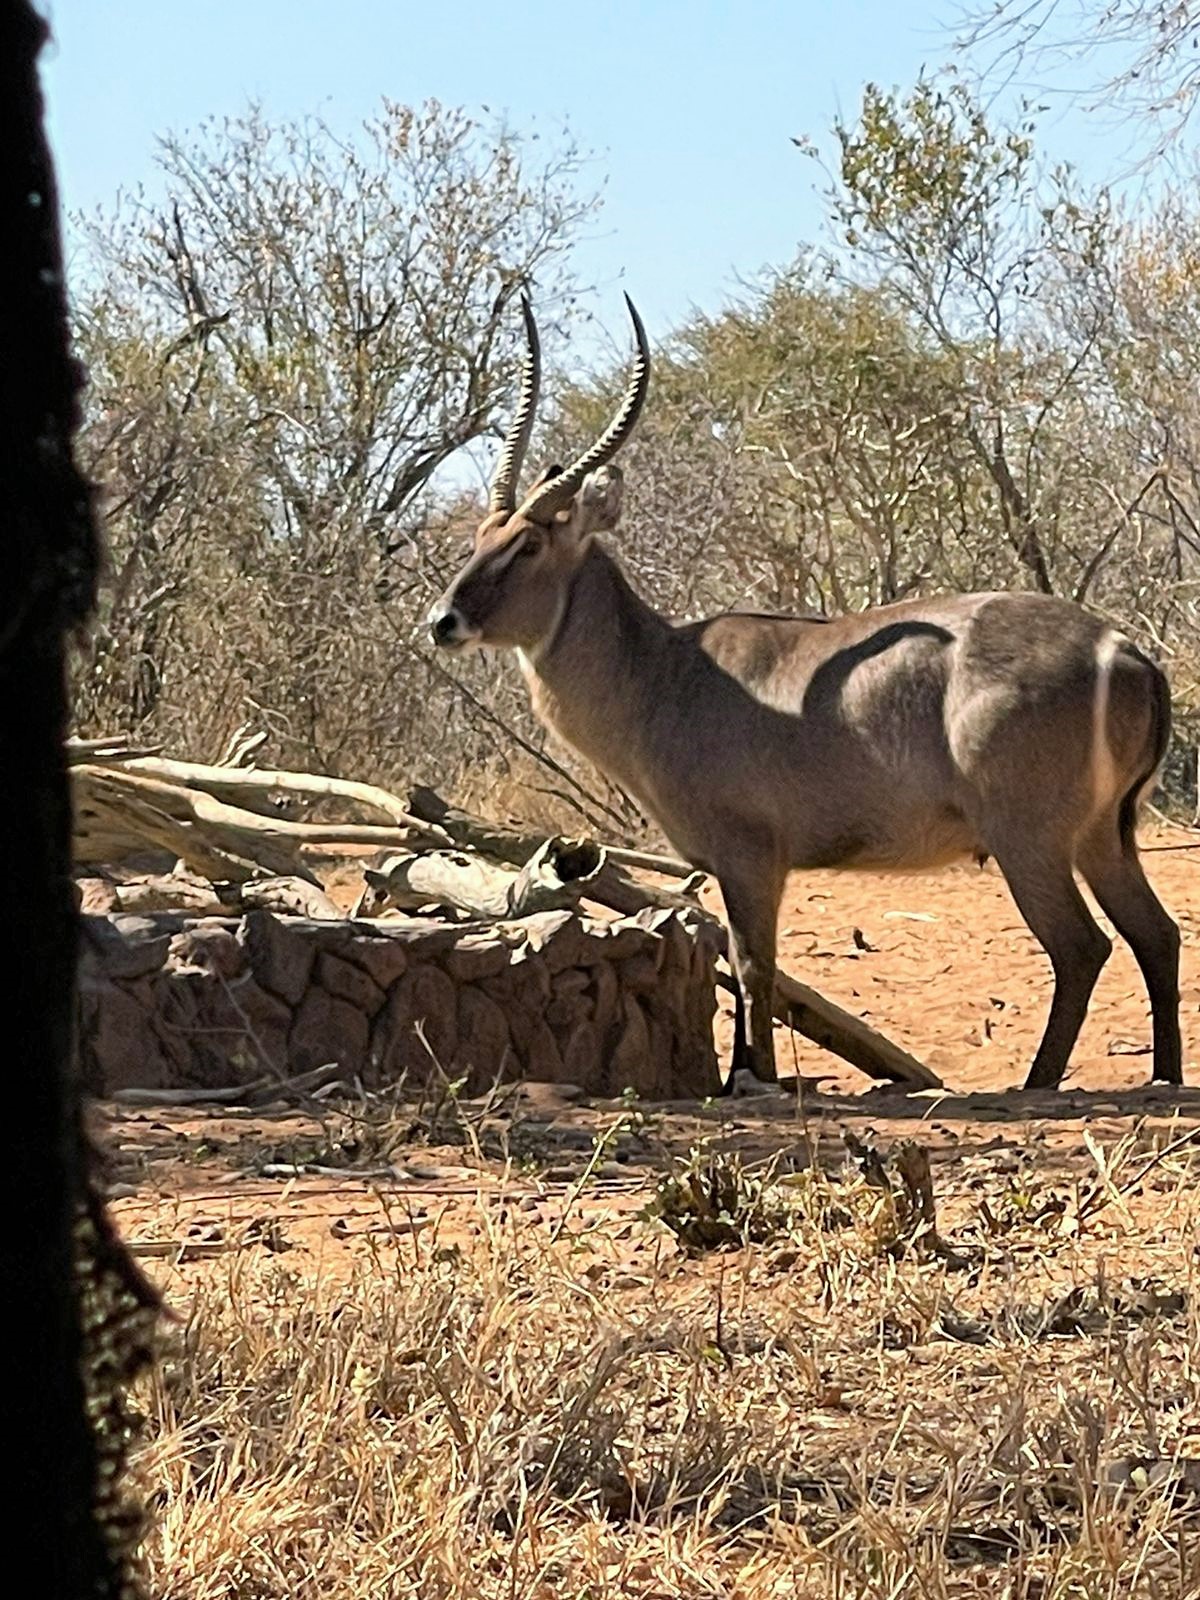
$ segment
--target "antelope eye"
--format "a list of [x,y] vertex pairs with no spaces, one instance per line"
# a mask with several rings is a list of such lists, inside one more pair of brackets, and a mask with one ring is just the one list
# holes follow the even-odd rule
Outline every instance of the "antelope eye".
[[516,559],[524,559],[541,554],[542,544],[542,538],[535,534],[529,533],[525,537],[516,553]]

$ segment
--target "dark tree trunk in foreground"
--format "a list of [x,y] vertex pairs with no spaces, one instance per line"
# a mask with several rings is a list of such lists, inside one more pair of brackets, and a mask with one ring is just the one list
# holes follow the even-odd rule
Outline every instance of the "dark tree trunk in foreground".
[[144,1298],[126,1272],[89,1183],[71,1047],[77,930],[69,868],[70,808],[64,759],[66,641],[92,607],[97,547],[90,498],[71,455],[80,378],[69,354],[56,192],[43,127],[37,60],[47,30],[27,0],[0,0],[0,390],[0,836],[8,928],[3,1009],[6,1196],[0,1289],[10,1349],[2,1382],[9,1488],[5,1493],[5,1564],[21,1587],[44,1596],[101,1596],[121,1594],[123,1561],[113,1466],[121,1457],[124,1422],[119,1393],[133,1356],[130,1337]]

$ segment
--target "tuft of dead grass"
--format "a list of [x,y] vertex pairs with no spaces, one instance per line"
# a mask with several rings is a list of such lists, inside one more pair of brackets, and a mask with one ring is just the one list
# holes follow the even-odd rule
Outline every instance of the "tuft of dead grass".
[[[138,1466],[156,1517],[146,1554],[153,1592],[193,1600],[368,1594],[442,1600],[584,1597],[923,1597],[1070,1600],[1129,1595],[1161,1600],[1200,1596],[1200,1320],[1195,1285],[1200,1206],[1194,1145],[1159,1161],[1139,1194],[1121,1193],[1118,1164],[1101,1152],[1093,1184],[1042,1175],[1015,1193],[1011,1169],[985,1156],[938,1174],[940,1226],[972,1255],[967,1265],[924,1250],[893,1251],[870,1185],[811,1171],[778,1178],[711,1151],[674,1174],[681,1211],[646,1219],[575,1193],[557,1220],[536,1195],[528,1208],[479,1195],[445,1203],[435,1228],[359,1239],[349,1270],[314,1250],[244,1252],[176,1269],[164,1283],[180,1320],[161,1368],[139,1391],[147,1428]],[[678,1220],[700,1197],[725,1249],[693,1253]]]

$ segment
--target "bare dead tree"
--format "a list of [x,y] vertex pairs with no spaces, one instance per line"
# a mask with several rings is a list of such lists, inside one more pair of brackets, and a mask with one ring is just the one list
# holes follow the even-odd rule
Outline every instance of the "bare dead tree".
[[967,7],[959,38],[960,48],[983,60],[992,75],[1033,81],[1039,93],[1056,90],[1064,65],[1084,68],[1084,81],[1076,96],[1092,112],[1104,108],[1151,124],[1156,155],[1184,132],[1200,94],[1200,8],[1189,0],[992,0]]

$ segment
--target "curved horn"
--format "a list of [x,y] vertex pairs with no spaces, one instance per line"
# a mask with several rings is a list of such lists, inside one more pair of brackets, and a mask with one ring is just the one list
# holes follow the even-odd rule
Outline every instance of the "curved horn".
[[540,385],[540,342],[529,299],[523,293],[521,301],[527,344],[527,349],[522,368],[520,394],[514,419],[505,438],[501,454],[489,488],[489,508],[490,512],[514,511],[516,504],[517,484],[533,428]]
[[625,299],[634,327],[637,349],[637,356],[633,373],[617,414],[600,438],[564,472],[535,490],[520,507],[521,514],[535,521],[547,521],[573,498],[587,475],[611,461],[628,440],[636,424],[647,394],[650,376],[650,352],[644,325],[631,299],[626,293]]

